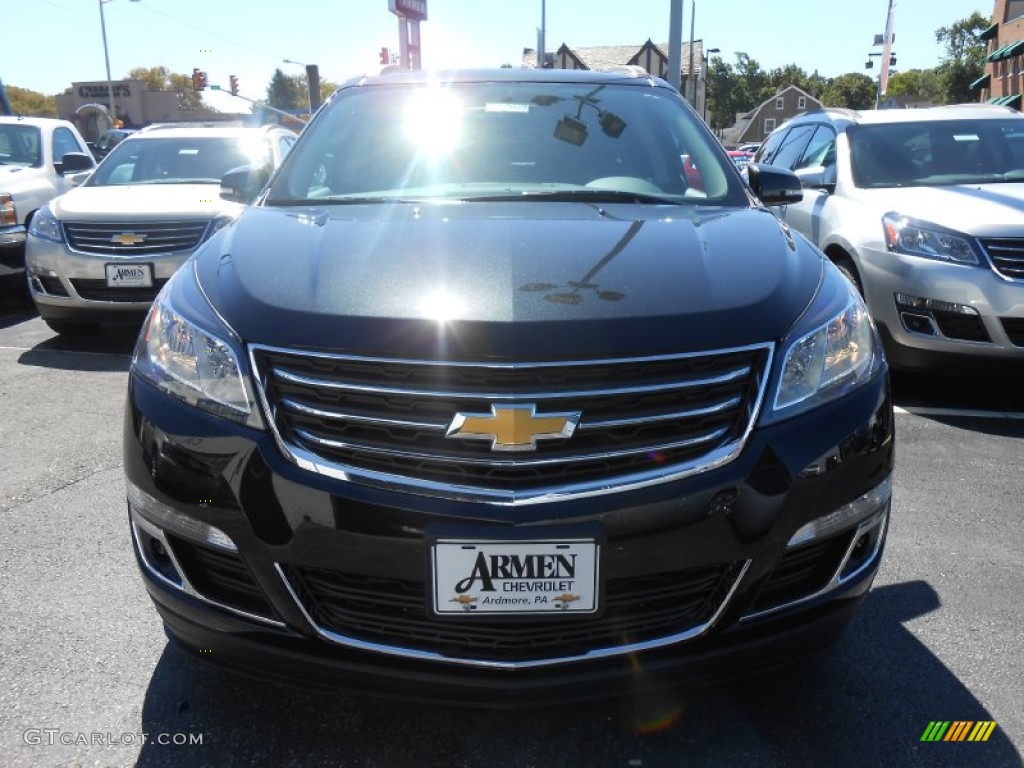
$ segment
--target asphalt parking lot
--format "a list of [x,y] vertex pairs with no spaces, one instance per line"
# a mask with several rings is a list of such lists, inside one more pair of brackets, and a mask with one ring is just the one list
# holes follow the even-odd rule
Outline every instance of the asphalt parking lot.
[[[1024,766],[1024,525],[1024,380],[895,375],[898,441],[892,524],[883,567],[863,610],[835,646],[805,662],[728,685],[558,707],[509,712],[437,706],[305,691],[240,677],[187,658],[168,644],[136,571],[128,536],[120,461],[121,413],[134,333],[105,327],[98,337],[70,342],[56,337],[25,305],[8,299],[0,309],[0,614],[0,764],[12,766],[60,765],[633,766],[724,765],[833,766]],[[991,737],[984,743],[921,742],[930,721],[995,721]]]

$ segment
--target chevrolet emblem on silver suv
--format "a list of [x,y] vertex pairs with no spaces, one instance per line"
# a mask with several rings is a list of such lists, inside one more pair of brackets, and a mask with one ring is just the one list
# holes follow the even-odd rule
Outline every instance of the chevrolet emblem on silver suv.
[[130,232],[126,233],[119,233],[112,236],[109,240],[113,243],[124,246],[129,246],[141,244],[146,240],[147,235]]
[[477,414],[457,413],[447,430],[446,437],[490,440],[492,451],[524,451],[535,450],[538,439],[562,439],[571,437],[578,425],[581,412],[559,413],[537,416],[535,403],[515,405],[491,405],[492,414]]

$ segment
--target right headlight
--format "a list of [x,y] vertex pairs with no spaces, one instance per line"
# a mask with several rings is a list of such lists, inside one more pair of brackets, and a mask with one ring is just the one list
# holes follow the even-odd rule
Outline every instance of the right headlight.
[[59,243],[63,243],[63,236],[59,220],[54,216],[48,204],[38,210],[32,218],[28,232],[32,236],[53,242]]
[[199,288],[193,259],[175,274],[155,300],[137,343],[131,371],[167,394],[194,407],[257,429],[264,429],[264,424],[248,383],[241,346],[230,329],[217,317]]
[[764,417],[766,421],[780,420],[817,407],[840,396],[873,377],[884,366],[884,357],[876,331],[860,295],[836,269],[827,264],[824,279],[811,305],[782,344],[783,354],[781,368],[774,395]]

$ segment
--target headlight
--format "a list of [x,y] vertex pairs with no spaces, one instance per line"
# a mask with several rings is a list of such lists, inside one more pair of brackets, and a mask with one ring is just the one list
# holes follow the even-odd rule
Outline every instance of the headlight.
[[911,219],[892,212],[883,216],[883,225],[886,244],[889,251],[960,264],[978,265],[979,261],[969,238],[936,225]]
[[29,230],[29,235],[53,242],[61,243],[64,240],[59,220],[53,215],[48,205],[37,211],[32,218]]
[[9,193],[0,193],[0,226],[4,227],[18,225],[17,215],[12,195]]
[[[166,393],[195,407],[254,428],[263,429],[264,425],[249,389],[240,360],[244,359],[237,346],[224,340],[234,336],[215,315],[199,289],[194,269],[194,262],[190,262],[175,275],[154,302],[137,344],[131,371]],[[217,328],[220,336],[206,328]]]
[[766,415],[766,420],[782,419],[813,408],[838,397],[871,378],[883,366],[884,358],[874,327],[861,297],[830,264],[826,269],[825,278],[812,304],[783,345],[784,355],[772,408]]

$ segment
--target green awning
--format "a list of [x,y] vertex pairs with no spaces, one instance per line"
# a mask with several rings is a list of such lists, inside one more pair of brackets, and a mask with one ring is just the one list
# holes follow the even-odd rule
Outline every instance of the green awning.
[[989,40],[996,36],[999,26],[998,22],[997,24],[993,24],[978,35],[978,39],[985,41]]
[[971,90],[977,89],[984,88],[989,86],[991,81],[991,73],[986,73],[974,81],[970,85]]
[[987,56],[985,60],[988,62],[995,62],[1001,60],[1003,57],[1003,52],[1007,47],[1005,45],[997,49]]
[[993,62],[1012,57],[1019,54],[1024,51],[1024,40],[1019,40],[1008,43],[987,56],[985,61]]
[[1001,101],[1003,97],[992,97],[987,100],[986,101],[987,104],[991,104],[996,105]]
[[1020,109],[1022,94],[1014,94],[1009,96],[1004,97],[1001,103],[1002,105],[1016,109]]

